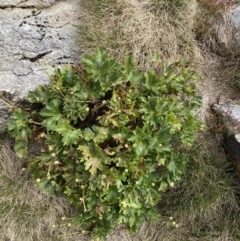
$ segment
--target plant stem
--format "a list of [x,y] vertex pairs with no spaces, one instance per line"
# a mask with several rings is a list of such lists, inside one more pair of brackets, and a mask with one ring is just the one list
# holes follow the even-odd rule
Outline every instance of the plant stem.
[[[0,99],[3,103],[10,107],[9,107],[14,109],[15,107],[15,106],[10,104],[9,101],[2,94],[0,94],[1,97],[3,97]],[[3,98],[4,98],[4,99]],[[4,99],[5,99],[5,100]]]
[[42,123],[36,122],[32,120],[29,120],[29,124],[30,123],[38,125],[42,125]]

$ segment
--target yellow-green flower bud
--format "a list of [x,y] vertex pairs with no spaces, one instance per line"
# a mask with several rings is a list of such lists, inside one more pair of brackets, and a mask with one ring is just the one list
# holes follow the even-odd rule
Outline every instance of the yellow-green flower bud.
[[48,147],[49,151],[53,151],[54,147],[53,145],[49,145]]

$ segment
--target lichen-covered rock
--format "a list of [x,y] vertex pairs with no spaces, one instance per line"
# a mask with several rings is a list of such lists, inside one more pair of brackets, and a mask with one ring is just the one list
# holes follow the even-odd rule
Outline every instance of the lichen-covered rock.
[[[49,79],[49,75],[52,71],[51,67],[59,67],[66,63],[74,63],[80,60],[81,51],[77,42],[79,20],[81,19],[80,0],[0,0],[0,54],[1,58],[0,65],[0,93],[3,91],[9,93],[13,96],[13,100],[16,101],[26,96],[29,90],[33,89],[38,85],[48,83]],[[1,113],[8,113],[3,110],[3,103],[1,103],[0,110],[0,126],[6,119],[6,115]]]

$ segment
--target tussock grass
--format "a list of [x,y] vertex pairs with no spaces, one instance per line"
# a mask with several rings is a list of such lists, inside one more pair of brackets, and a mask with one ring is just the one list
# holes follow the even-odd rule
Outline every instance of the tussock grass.
[[85,10],[85,15],[82,26],[80,26],[80,36],[79,43],[87,52],[91,52],[96,47],[101,47],[105,48],[120,61],[128,53],[133,54],[135,60],[139,67],[146,69],[154,67],[152,62],[150,61],[154,54],[158,54],[160,59],[167,63],[171,63],[183,58],[190,61],[194,58],[194,50],[196,47],[194,37],[192,33],[194,22],[194,16],[196,9],[196,5],[195,1],[187,1],[185,5],[183,1],[179,1],[179,7],[173,8],[174,4],[170,1],[155,1],[145,0],[141,1],[135,0],[109,0],[105,1],[99,0],[86,0],[83,5]]

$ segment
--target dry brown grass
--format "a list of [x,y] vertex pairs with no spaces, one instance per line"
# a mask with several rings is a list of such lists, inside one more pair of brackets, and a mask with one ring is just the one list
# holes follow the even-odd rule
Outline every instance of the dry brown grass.
[[[187,5],[183,8],[179,8],[175,14],[169,13],[165,9],[160,7],[160,3],[165,1],[158,1],[158,4],[153,4],[153,1],[147,0],[142,1],[134,0],[112,0],[104,1],[94,0],[95,1],[86,0],[85,5],[86,13],[81,27],[82,31],[79,42],[86,51],[90,52],[96,47],[101,47],[106,48],[109,52],[120,60],[128,53],[132,53],[137,64],[143,69],[147,69],[154,66],[150,60],[155,54],[159,54],[159,59],[167,63],[171,63],[183,58],[190,61],[194,58],[194,50],[196,47],[194,37],[192,33],[194,22],[194,16],[197,6],[195,1],[189,1]],[[92,8],[92,2],[101,6],[101,11]]]
[[[239,79],[239,50],[234,40],[235,30],[231,26],[230,22],[232,9],[239,5],[239,0],[221,1],[223,0],[197,0],[199,7],[196,17],[197,21],[196,28],[197,36],[198,40],[201,40],[201,49],[205,51],[202,53],[203,59],[197,66],[198,70],[200,68],[202,75],[207,80],[206,84],[209,89],[215,90],[215,93],[204,88],[204,84],[201,87],[204,99],[209,99],[209,106],[220,98],[221,103],[229,102],[231,99],[235,99],[239,94],[239,88],[240,84]],[[210,94],[205,95],[205,92]]]

